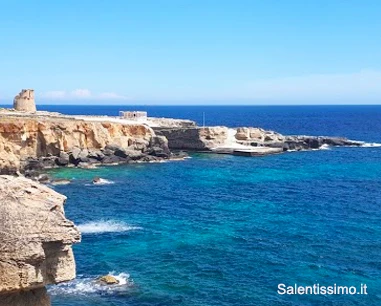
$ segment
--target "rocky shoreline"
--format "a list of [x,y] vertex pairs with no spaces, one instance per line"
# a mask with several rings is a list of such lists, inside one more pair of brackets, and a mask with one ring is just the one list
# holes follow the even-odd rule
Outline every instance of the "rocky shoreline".
[[95,165],[106,165],[141,162],[156,162],[164,160],[181,158],[182,155],[173,153],[169,150],[166,138],[161,136],[157,136],[150,126],[136,122],[127,124],[123,123],[103,121],[87,121],[80,119],[55,118],[29,114],[22,117],[18,116],[14,117],[10,115],[0,115],[0,174],[13,174],[20,173],[31,176],[33,172],[59,167],[91,167]]
[[276,132],[252,127],[229,128],[224,126],[198,127],[195,122],[188,120],[157,118],[148,118],[142,121],[132,121],[104,116],[99,117],[83,116],[71,117],[55,113],[39,112],[32,113],[12,111],[1,111],[0,116],[0,174],[13,174],[20,173],[30,177],[34,177],[43,170],[61,167],[71,167],[90,168],[100,165],[110,165],[143,162],[159,162],[165,160],[185,158],[187,152],[203,152],[249,156],[261,156],[285,152],[318,149],[324,146],[363,146],[363,142],[350,140],[340,137],[306,136],[285,136]]
[[321,148],[324,146],[353,146],[360,147],[364,145],[364,142],[351,140],[343,137],[313,136],[285,136],[273,131],[269,131],[259,128],[244,127],[238,128],[231,128],[221,126],[217,127],[203,127],[181,128],[154,128],[156,134],[163,136],[168,140],[168,147],[172,150],[200,151],[209,152],[231,154],[241,151],[246,151],[257,152],[262,155],[293,151],[312,150]]
[[[68,116],[56,113],[37,112],[33,111],[0,110],[0,272],[0,306],[47,306],[51,304],[44,285],[71,280],[75,277],[75,264],[71,245],[80,241],[80,234],[72,222],[65,219],[63,207],[66,198],[45,186],[26,177],[45,183],[67,184],[67,181],[53,182],[45,173],[46,169],[65,167],[92,168],[101,165],[111,165],[184,159],[188,152],[201,152],[247,156],[263,156],[291,151],[316,150],[328,146],[364,146],[363,142],[350,140],[340,137],[300,136],[285,136],[275,132],[253,127],[230,128],[222,126],[198,127],[195,122],[188,120],[157,118],[143,118],[143,120],[127,120],[123,118],[103,116]],[[22,100],[20,105],[24,108],[28,106],[29,100]],[[22,92],[29,99],[29,92]]]

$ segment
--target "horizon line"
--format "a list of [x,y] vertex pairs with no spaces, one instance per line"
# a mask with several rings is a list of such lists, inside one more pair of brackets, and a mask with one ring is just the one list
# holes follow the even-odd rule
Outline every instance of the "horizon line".
[[[227,106],[265,106],[269,107],[274,106],[381,106],[381,101],[380,103],[360,104],[351,103],[347,104],[314,104],[316,103],[310,104],[230,104],[226,103],[222,104],[215,103],[211,104],[174,104],[176,103],[170,104],[115,104],[111,104],[107,103],[103,104],[98,103],[94,104],[90,104],[86,103],[82,104],[66,103],[55,103],[51,104],[45,103],[36,103],[36,106],[90,106],[122,106],[120,107],[127,106],[179,106],[177,107],[186,106]],[[0,103],[0,107],[7,106],[12,106],[14,103],[3,103],[5,104]]]

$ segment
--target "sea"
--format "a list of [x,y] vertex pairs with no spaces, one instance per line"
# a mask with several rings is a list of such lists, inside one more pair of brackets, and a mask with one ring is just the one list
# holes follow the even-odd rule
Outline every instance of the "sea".
[[[52,187],[68,197],[65,207],[67,217],[77,224],[82,233],[82,242],[74,247],[77,269],[77,278],[71,282],[49,287],[53,306],[175,306],[243,306],[248,305],[305,306],[323,305],[328,306],[381,305],[381,106],[77,106],[42,106],[41,109],[69,114],[116,115],[121,110],[145,110],[152,116],[190,119],[206,125],[245,126],[260,127],[291,135],[308,135],[341,136],[366,142],[364,147],[335,147],[312,151],[295,152],[254,158],[225,155],[192,153],[187,160],[152,164],[140,164],[100,167],[96,169],[60,169],[49,172],[53,177],[71,179],[71,184]],[[294,294],[292,287],[333,287],[336,294],[311,294]],[[107,274],[115,276],[121,283],[114,287],[100,286],[94,279]],[[95,175],[105,179],[104,184],[97,185],[90,184]],[[337,294],[338,286],[347,286],[347,294]],[[287,293],[280,289],[290,287]],[[366,286],[366,292],[359,291]]]

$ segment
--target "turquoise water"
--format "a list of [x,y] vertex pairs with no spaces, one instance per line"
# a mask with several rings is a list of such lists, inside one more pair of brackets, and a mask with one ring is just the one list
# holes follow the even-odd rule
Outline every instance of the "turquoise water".
[[[260,158],[249,158],[221,155],[193,154],[190,159],[174,162],[103,167],[96,169],[64,169],[51,171],[55,177],[72,179],[72,184],[53,187],[67,196],[66,213],[83,231],[83,242],[75,247],[78,277],[75,281],[50,288],[54,306],[126,305],[181,305],[185,306],[228,305],[381,305],[381,192],[381,147],[363,148],[334,148],[327,150],[288,153]],[[355,116],[351,107],[347,113],[328,111],[326,116],[320,116],[321,123],[310,134],[333,135],[335,130],[344,131],[354,139],[381,143],[379,114],[381,107],[374,109],[365,108]],[[290,285],[332,285],[353,286],[368,285],[368,295],[279,295],[276,290],[279,283]],[[298,127],[293,107],[288,117],[268,108],[269,115],[260,118],[272,118],[274,125],[282,122],[284,128],[296,134],[305,128]],[[94,278],[110,273],[123,281],[121,286],[110,289],[93,284]],[[302,118],[310,118],[325,111],[318,107],[312,111],[307,109]],[[106,185],[92,185],[91,181],[97,175],[111,182]],[[336,122],[331,118],[336,114]]]
[[[69,197],[66,207],[67,216],[81,226],[86,225],[82,243],[75,247],[79,278],[75,283],[51,289],[54,305],[284,305],[347,305],[380,305],[381,297],[377,291],[381,284],[380,244],[381,164],[379,158],[381,148],[337,148],[332,150],[294,153],[263,158],[250,158],[216,155],[193,155],[191,159],[180,162],[109,167],[92,170],[61,170],[54,173],[57,177],[74,179],[72,184],[55,188]],[[278,283],[309,285],[316,283],[355,286],[366,283],[370,293],[366,296],[281,296],[276,293]],[[115,291],[104,291],[91,285],[91,279],[112,271],[114,275],[129,274],[130,285]],[[95,175],[115,182],[109,185],[94,186],[89,183]]]

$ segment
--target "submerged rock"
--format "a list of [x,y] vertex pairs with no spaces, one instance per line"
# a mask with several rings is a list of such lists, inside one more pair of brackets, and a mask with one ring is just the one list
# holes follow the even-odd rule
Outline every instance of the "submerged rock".
[[67,179],[56,179],[51,181],[51,185],[67,185],[71,183],[71,181]]
[[110,275],[104,275],[106,276],[102,276],[97,279],[98,282],[103,285],[114,285],[119,284],[119,280],[117,280],[114,276]]
[[101,178],[99,177],[94,177],[92,181],[94,185],[95,184],[100,183],[101,182]]

